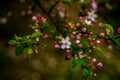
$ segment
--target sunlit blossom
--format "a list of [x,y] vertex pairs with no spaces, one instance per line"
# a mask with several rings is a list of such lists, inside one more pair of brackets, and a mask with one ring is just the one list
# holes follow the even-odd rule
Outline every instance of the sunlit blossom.
[[63,49],[67,48],[68,50],[71,46],[70,38],[68,37],[64,38],[63,37],[61,41],[62,43],[61,48]]
[[88,19],[89,19],[94,22],[95,20],[96,17],[97,19],[97,15],[96,15],[94,10],[93,10],[89,12],[88,13]]

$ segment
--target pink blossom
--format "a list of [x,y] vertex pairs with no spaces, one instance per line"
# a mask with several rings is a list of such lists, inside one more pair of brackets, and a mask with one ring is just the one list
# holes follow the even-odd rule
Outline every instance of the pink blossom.
[[59,48],[61,47],[57,44],[56,43],[55,48]]
[[83,44],[80,44],[77,46],[82,47],[83,47]]
[[102,68],[103,66],[104,65],[100,62],[97,64],[98,68]]
[[37,48],[35,51],[35,54],[38,54],[39,52]]
[[32,18],[33,21],[36,21],[37,19],[36,15],[35,17],[34,15]]
[[96,58],[93,58],[92,62],[95,63],[96,63]]
[[100,44],[100,40],[95,40],[96,45],[97,44]]
[[94,1],[96,0],[92,0],[91,4],[90,4],[93,9],[97,9],[98,6],[96,2]]
[[98,75],[95,73],[92,75],[96,77]]
[[41,37],[44,39],[45,39],[49,37],[49,36],[50,35],[46,34]]
[[118,29],[118,33],[120,33],[120,26]]
[[103,28],[103,23],[99,23],[99,27],[102,28]]
[[71,39],[75,38],[75,37],[72,33],[70,36]]
[[38,42],[39,42],[39,38],[35,38],[35,41]]
[[105,33],[104,32],[100,32],[99,36],[100,35],[102,37],[106,36],[105,35]]
[[79,44],[80,42],[80,40],[75,40],[75,44]]
[[75,35],[76,33],[77,32],[73,31],[72,34]]
[[68,49],[67,48],[66,53],[70,53],[72,51]]
[[82,32],[86,32],[88,30],[86,28],[82,28]]

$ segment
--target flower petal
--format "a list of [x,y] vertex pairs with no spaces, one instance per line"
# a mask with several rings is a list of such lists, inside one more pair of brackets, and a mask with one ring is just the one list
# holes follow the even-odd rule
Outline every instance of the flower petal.
[[63,49],[65,49],[66,45],[64,44],[62,44],[61,47]]

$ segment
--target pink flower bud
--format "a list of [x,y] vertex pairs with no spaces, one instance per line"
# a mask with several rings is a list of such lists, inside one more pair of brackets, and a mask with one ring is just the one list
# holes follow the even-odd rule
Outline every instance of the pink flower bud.
[[97,64],[98,68],[102,68],[103,66],[104,65],[100,62]]
[[50,35],[46,34],[41,37],[44,39],[45,39],[49,37],[49,36]]
[[96,70],[96,66],[94,66],[93,65],[92,70]]
[[33,30],[36,32],[39,32],[39,30],[37,29]]
[[93,58],[92,62],[95,63],[96,63],[96,58]]
[[95,40],[96,45],[97,44],[100,44],[100,40]]
[[66,58],[68,60],[72,57],[70,55],[66,55],[65,59]]
[[80,44],[77,46],[82,47],[83,47],[83,44]]
[[106,36],[105,35],[105,33],[104,32],[100,32],[99,36],[100,35],[102,37]]
[[76,26],[79,27],[80,25],[80,23],[77,23]]
[[75,40],[75,44],[79,44],[80,42],[80,40]]
[[102,28],[103,28],[103,23],[99,23],[99,27]]
[[70,53],[72,51],[68,49],[67,48],[66,53]]
[[75,31],[71,33],[74,35],[77,33]]
[[39,42],[39,38],[35,38],[35,41],[38,42]]
[[40,53],[39,52],[36,48],[35,53],[36,54]]
[[82,32],[86,32],[88,30],[86,28],[82,28]]
[[91,41],[93,39],[90,37],[88,37],[88,40]]
[[91,36],[94,32],[90,32]]
[[61,47],[57,44],[56,43],[55,48],[59,48]]
[[81,37],[82,35],[82,33],[77,34]]
[[35,17],[34,15],[32,18],[33,21],[36,21],[37,19],[36,15]]
[[93,45],[92,41],[91,43],[89,43],[90,46],[94,46]]
[[71,39],[75,38],[75,37],[72,33],[70,36]]
[[120,33],[120,26],[118,29],[118,33]]
[[92,75],[96,77],[98,75],[95,73]]

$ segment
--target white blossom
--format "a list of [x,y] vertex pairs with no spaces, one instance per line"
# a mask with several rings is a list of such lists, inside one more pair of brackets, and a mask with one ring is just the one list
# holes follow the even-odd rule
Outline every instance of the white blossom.
[[68,37],[64,38],[63,37],[61,41],[62,43],[61,48],[63,49],[67,48],[68,50],[71,46],[70,38]]

